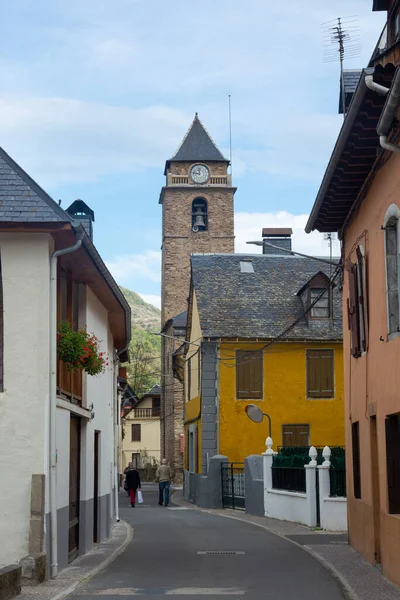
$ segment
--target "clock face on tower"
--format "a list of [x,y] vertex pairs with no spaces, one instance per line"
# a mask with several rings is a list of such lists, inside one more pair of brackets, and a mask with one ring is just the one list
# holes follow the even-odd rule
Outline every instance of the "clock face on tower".
[[196,183],[201,184],[205,183],[208,181],[210,174],[209,170],[207,166],[202,164],[196,164],[191,167],[190,172],[191,179]]

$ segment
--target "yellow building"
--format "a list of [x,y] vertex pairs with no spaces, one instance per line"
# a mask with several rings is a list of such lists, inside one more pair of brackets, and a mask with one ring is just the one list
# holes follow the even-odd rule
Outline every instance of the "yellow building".
[[120,463],[122,472],[132,461],[136,468],[144,468],[148,463],[153,464],[159,464],[161,459],[160,452],[160,387],[156,384],[152,389],[147,392],[122,419],[123,438],[121,445],[121,459]]
[[[291,249],[291,230],[264,230],[264,253],[259,255],[193,255],[191,259],[192,276],[189,302],[187,340],[185,359],[185,471],[206,474],[209,457],[218,454],[226,455],[231,462],[242,462],[247,455],[263,453],[269,430],[267,417],[262,423],[251,422],[245,411],[246,405],[255,404],[270,416],[274,446],[342,446],[344,442],[344,403],[341,301],[340,285],[330,286],[331,271],[336,271],[324,260],[301,257],[284,251]],[[271,248],[269,244],[282,245],[282,251]]]

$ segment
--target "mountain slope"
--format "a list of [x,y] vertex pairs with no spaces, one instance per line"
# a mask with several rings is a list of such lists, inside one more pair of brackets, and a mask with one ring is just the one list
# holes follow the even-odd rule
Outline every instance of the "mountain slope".
[[147,303],[135,292],[121,286],[119,286],[129,304],[132,311],[132,329],[141,329],[147,331],[160,331],[161,325],[161,311],[152,305]]

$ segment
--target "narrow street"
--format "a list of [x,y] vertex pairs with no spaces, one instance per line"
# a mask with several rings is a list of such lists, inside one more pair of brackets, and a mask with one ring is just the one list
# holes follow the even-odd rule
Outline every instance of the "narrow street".
[[185,598],[200,598],[204,596],[214,599],[224,597],[235,599],[244,596],[250,600],[269,598],[276,600],[321,600],[339,600],[344,597],[337,583],[323,567],[306,552],[288,541],[248,524],[172,505],[168,508],[158,506],[156,487],[143,486],[144,504],[131,509],[126,493],[120,495],[120,516],[132,524],[134,531],[133,543],[107,568],[77,591],[73,597],[81,600],[128,598],[134,596],[144,596],[150,600],[161,595],[175,595]]

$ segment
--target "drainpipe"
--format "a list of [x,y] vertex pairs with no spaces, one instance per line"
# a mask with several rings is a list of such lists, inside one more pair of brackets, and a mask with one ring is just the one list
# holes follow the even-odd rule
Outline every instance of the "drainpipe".
[[377,134],[378,132],[381,147],[392,152],[400,153],[400,147],[387,141],[387,138],[400,103],[400,71],[398,67],[392,85],[383,110],[377,127]]
[[83,230],[78,234],[76,243],[73,246],[59,250],[53,253],[50,260],[50,385],[49,394],[50,402],[49,437],[50,469],[50,520],[51,542],[51,557],[50,574],[51,578],[55,578],[58,573],[58,554],[57,515],[56,473],[57,465],[56,422],[57,382],[57,275],[57,257],[73,252],[79,249],[82,243],[84,232]]
[[114,361],[114,413],[114,452],[115,490],[114,494],[115,510],[115,516],[116,522],[120,522],[119,513],[119,504],[118,500],[119,484],[119,471],[118,467],[119,463],[120,443],[119,444],[120,436],[120,429],[119,425],[120,419],[120,410],[118,394],[118,369],[119,363],[118,354],[116,351]]
[[376,83],[373,79],[373,75],[366,75],[365,78],[365,84],[369,89],[378,93],[382,95],[387,95],[388,91],[389,93],[389,88],[386,87]]

